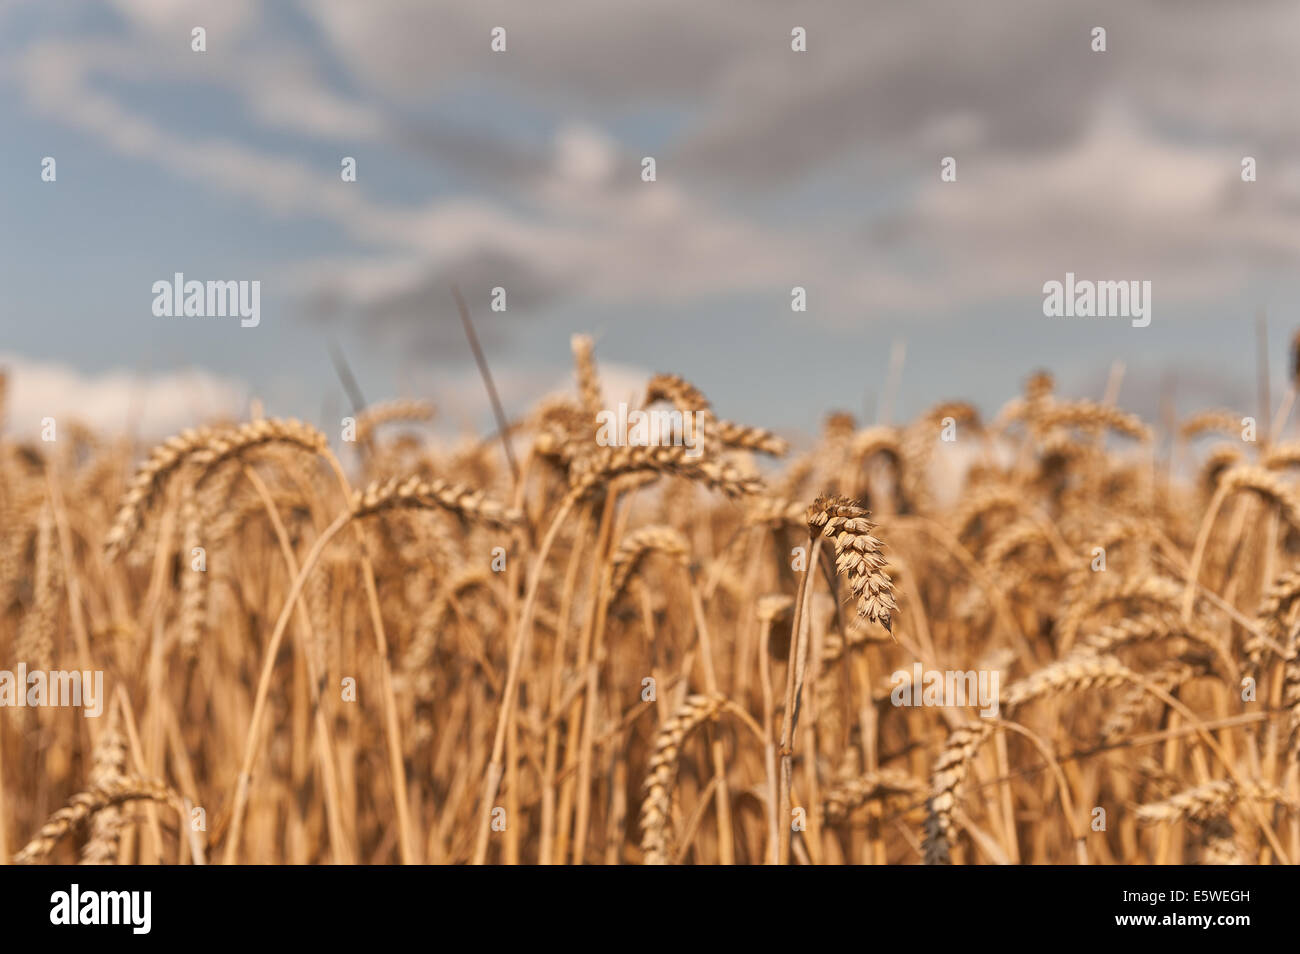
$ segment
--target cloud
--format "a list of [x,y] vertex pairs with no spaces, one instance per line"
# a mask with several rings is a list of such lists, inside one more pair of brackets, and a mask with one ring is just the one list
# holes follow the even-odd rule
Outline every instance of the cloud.
[[112,0],[111,6],[137,26],[153,33],[176,37],[187,37],[192,29],[200,26],[224,39],[234,38],[248,29],[258,18],[258,3],[254,0],[223,0],[218,4],[205,5],[201,11],[187,4],[169,0]]
[[[1091,127],[1072,150],[1020,156],[985,165],[978,157],[958,160],[958,182],[934,181],[915,193],[905,208],[868,233],[868,243],[884,274],[907,274],[908,262],[917,262],[915,284],[893,286],[904,299],[873,293],[878,304],[896,308],[939,307],[1002,296],[1036,297],[1043,282],[1073,270],[1082,277],[1117,280],[1152,279],[1163,302],[1183,302],[1236,290],[1266,269],[1286,260],[1300,221],[1286,176],[1273,175],[1267,183],[1242,183],[1239,153],[1227,147],[1198,147],[1157,139],[1140,127],[1122,104],[1099,110]],[[928,290],[922,279],[934,278]]]
[[467,345],[450,289],[456,284],[468,302],[478,335],[485,347],[509,342],[498,314],[489,309],[495,287],[508,289],[505,301],[510,315],[527,314],[561,298],[571,286],[532,269],[528,260],[486,249],[433,263],[421,259],[392,262],[313,264],[289,272],[289,280],[304,289],[301,313],[305,319],[335,323],[358,320],[377,337],[396,344],[409,355],[444,358],[449,350],[456,354]]
[[[799,320],[847,324],[865,313],[951,314],[1008,298],[1033,300],[1044,281],[1065,272],[1154,280],[1162,302],[1231,296],[1248,284],[1286,275],[1300,206],[1300,164],[1280,150],[1300,139],[1279,121],[1300,92],[1291,46],[1300,11],[1281,3],[1218,6],[1111,2],[1075,12],[1023,0],[995,0],[954,11],[951,3],[869,4],[838,0],[803,9],[749,0],[611,7],[595,0],[465,5],[408,0],[321,0],[300,6],[293,21],[250,1],[221,7],[210,22],[235,41],[199,57],[175,39],[192,17],[185,7],[157,0],[118,0],[126,37],[46,36],[27,45],[4,69],[33,109],[97,137],[107,147],[271,215],[326,223],[355,248],[278,266],[306,309],[389,328],[418,351],[442,346],[448,331],[427,315],[453,279],[477,295],[505,285],[516,315],[574,300],[589,305],[656,304],[686,309],[727,297],[784,296],[799,283],[819,305]],[[230,123],[207,133],[173,129],[129,92],[134,85],[200,82],[239,97],[246,122],[281,135],[268,140]],[[323,139],[367,155],[355,185],[295,147]],[[438,187],[375,188],[368,177],[398,159],[425,165]],[[1259,154],[1261,181],[1246,185],[1237,176],[1241,154]],[[938,159],[958,158],[958,183],[939,183]],[[1091,52],[1090,30],[1098,23],[1108,28],[1108,52]],[[657,156],[659,181],[640,182],[640,157]],[[490,52],[489,30],[508,28],[508,53]],[[793,25],[808,29],[808,53],[788,48]]]
[[[717,81],[736,58],[759,47],[762,29],[787,19],[777,4],[730,1],[703,5],[690,0],[661,0],[653,5],[616,5],[593,0],[557,0],[543,5],[523,1],[469,4],[447,0],[379,0],[361,5],[349,0],[316,0],[302,7],[352,74],[374,94],[417,102],[470,76],[484,84],[518,85],[532,98],[603,104],[654,101],[666,94],[687,102]],[[490,51],[490,31],[499,25],[507,29],[508,52],[501,56]]]
[[43,418],[51,417],[60,423],[78,422],[104,434],[131,434],[146,440],[156,440],[218,417],[244,417],[248,406],[247,388],[240,382],[196,369],[151,374],[117,371],[87,375],[64,363],[0,353],[0,369],[6,374],[5,429],[27,439],[39,435]]

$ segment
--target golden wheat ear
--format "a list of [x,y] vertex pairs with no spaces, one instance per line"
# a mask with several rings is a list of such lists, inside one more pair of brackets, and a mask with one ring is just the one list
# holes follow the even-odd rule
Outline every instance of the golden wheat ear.
[[110,807],[134,800],[147,800],[166,803],[178,808],[184,804],[176,792],[161,782],[131,778],[118,778],[109,780],[73,796],[66,806],[56,811],[22,850],[14,856],[14,864],[32,864],[43,860],[49,856],[60,840],[90,817]]
[[875,526],[869,519],[866,510],[844,497],[822,495],[807,510],[807,523],[811,533],[818,533],[834,542],[836,571],[848,580],[852,595],[856,598],[858,616],[878,623],[892,634],[892,614],[898,610],[893,595],[893,582],[884,571],[883,544],[873,534]]

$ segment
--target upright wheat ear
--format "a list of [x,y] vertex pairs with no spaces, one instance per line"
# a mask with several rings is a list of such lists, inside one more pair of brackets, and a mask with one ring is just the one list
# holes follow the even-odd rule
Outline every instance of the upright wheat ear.
[[198,499],[198,491],[191,487],[185,489],[181,507],[182,545],[180,556],[181,578],[181,630],[180,643],[182,652],[187,659],[193,660],[197,655],[202,636],[206,609],[206,573],[195,569],[192,562],[195,551],[203,545],[201,509]]
[[571,348],[574,359],[578,388],[583,408],[590,426],[594,428],[594,417],[603,407],[602,389],[593,354],[594,348],[592,338],[587,335],[574,335],[571,339]]
[[41,507],[38,523],[35,558],[34,606],[21,620],[15,646],[18,661],[24,662],[32,669],[47,670],[53,663],[55,633],[58,625],[59,601],[56,586],[57,558],[55,554],[53,518],[48,505]]
[[[127,761],[127,744],[125,736],[119,731],[117,710],[114,706],[109,722],[94,747],[92,755],[92,767],[89,778],[90,788],[110,789],[124,778]],[[91,836],[82,851],[82,865],[111,865],[117,863],[122,822],[120,810],[114,805],[108,805],[93,814],[91,822]]]

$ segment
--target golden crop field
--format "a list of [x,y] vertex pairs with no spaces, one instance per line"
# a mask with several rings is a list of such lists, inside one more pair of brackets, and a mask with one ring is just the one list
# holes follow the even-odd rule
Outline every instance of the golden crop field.
[[[1296,638],[1300,599],[1300,442],[1282,440],[1294,390],[1272,422],[1216,410],[1156,429],[1107,401],[1068,399],[1040,372],[989,421],[964,402],[941,403],[900,427],[832,412],[802,453],[756,423],[721,420],[699,387],[671,374],[652,377],[642,403],[694,423],[696,444],[605,441],[595,424],[606,407],[590,339],[576,336],[574,396],[544,400],[502,434],[450,445],[428,437],[433,407],[410,399],[367,407],[344,438],[286,418],[209,422],[150,449],[110,440],[61,420],[53,441],[0,442],[0,662],[0,857],[24,863],[1010,864],[1286,863],[1300,859],[1300,666]],[[25,672],[103,672],[100,712],[20,702]]]

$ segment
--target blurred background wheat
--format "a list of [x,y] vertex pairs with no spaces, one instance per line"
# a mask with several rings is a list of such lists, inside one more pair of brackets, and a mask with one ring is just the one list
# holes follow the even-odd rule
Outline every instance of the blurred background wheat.
[[[573,339],[577,387],[477,441],[448,446],[426,432],[437,410],[417,400],[375,405],[358,412],[352,444],[293,420],[214,421],[148,450],[63,422],[54,441],[0,443],[0,658],[11,666],[105,671],[104,716],[57,708],[0,708],[0,849],[22,861],[336,863],[1068,863],[1289,862],[1300,857],[1296,619],[1300,598],[1300,443],[1283,438],[1294,389],[1256,434],[1238,411],[1203,413],[1161,432],[1105,401],[1065,400],[1040,372],[988,422],[963,402],[943,402],[905,425],[863,424],[838,411],[802,452],[752,423],[720,420],[700,388],[672,374],[652,377],[643,404],[696,413],[704,451],[598,444],[594,420],[605,400],[590,338]],[[918,661],[928,670],[997,671],[1001,685],[998,719],[969,708],[895,706],[890,692]]]

